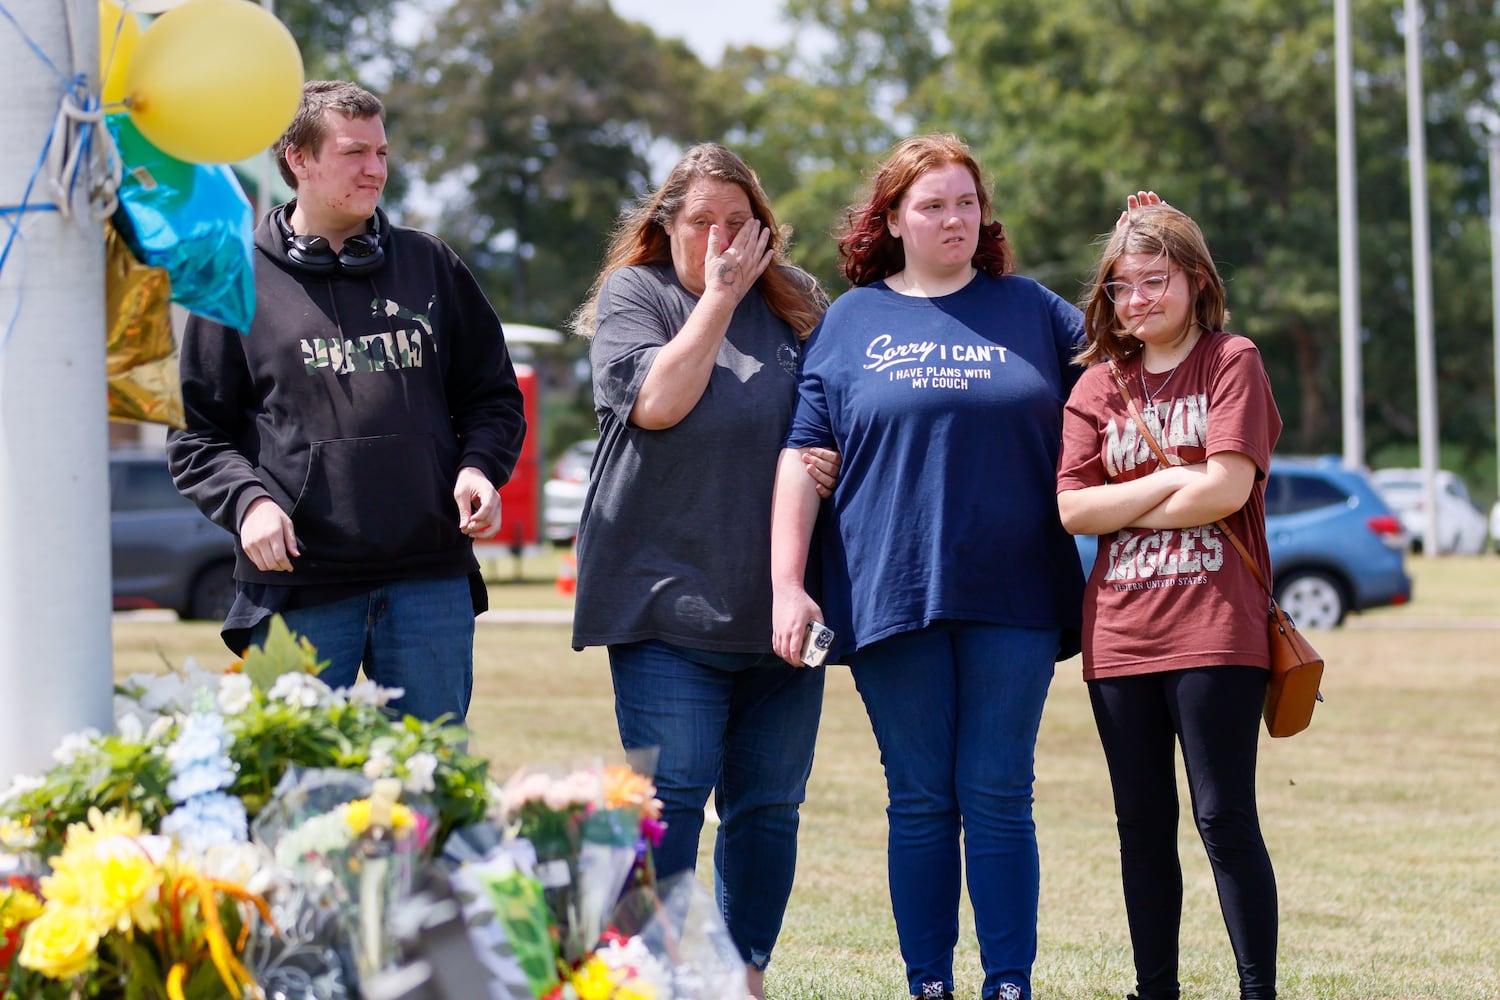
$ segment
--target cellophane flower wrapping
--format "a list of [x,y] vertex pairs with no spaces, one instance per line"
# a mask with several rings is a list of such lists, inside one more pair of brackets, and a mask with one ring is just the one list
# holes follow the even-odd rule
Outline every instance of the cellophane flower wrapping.
[[273,853],[278,869],[292,873],[294,881],[317,890],[305,896],[305,904],[315,910],[333,908],[354,961],[353,979],[368,978],[396,963],[398,948],[391,924],[392,909],[411,894],[433,825],[432,809],[418,796],[403,797],[400,780],[385,778],[372,780],[359,773],[333,769],[288,770],[272,799],[252,826],[253,836]]
[[[651,961],[633,968],[639,979],[652,984],[654,1000],[735,1000],[748,994],[745,966],[712,896],[692,871],[683,871],[652,886],[629,891],[614,911],[612,938],[631,948],[629,953],[650,955]],[[606,994],[613,1000],[619,1000],[616,994]]]
[[579,865],[585,818],[602,804],[602,787],[597,769],[581,769],[565,773],[543,768],[523,768],[510,779],[501,792],[500,807],[509,831],[530,844],[535,854],[534,877],[540,883],[560,958],[567,966],[578,962],[597,940],[586,938]]
[[535,877],[536,857],[530,842],[517,839],[502,842],[494,826],[481,825],[456,832],[445,846],[441,861],[450,868],[449,881],[463,910],[470,941],[480,961],[490,974],[489,993],[492,1000],[524,1000],[549,995],[561,982],[550,916],[540,881]]

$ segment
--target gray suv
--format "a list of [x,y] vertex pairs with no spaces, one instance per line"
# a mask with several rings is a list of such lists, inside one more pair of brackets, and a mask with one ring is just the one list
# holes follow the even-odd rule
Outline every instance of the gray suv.
[[232,577],[236,540],[206,518],[194,505],[177,492],[168,470],[165,455],[159,452],[115,451],[110,454],[111,542],[113,608],[119,610],[157,607],[173,609],[183,619],[223,620],[233,600],[236,586]]

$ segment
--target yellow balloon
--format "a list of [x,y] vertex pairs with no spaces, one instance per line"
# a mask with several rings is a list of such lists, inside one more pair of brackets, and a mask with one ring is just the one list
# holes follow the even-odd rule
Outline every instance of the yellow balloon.
[[101,65],[100,74],[102,103],[115,104],[125,100],[125,68],[130,62],[137,43],[142,34],[137,18],[108,0],[99,0],[100,31],[99,40]]
[[301,55],[289,30],[273,15],[249,0],[189,0],[159,16],[141,35],[126,71],[124,84],[132,120],[149,142],[178,159],[201,163],[234,163],[266,149],[283,133],[299,105],[304,77]]

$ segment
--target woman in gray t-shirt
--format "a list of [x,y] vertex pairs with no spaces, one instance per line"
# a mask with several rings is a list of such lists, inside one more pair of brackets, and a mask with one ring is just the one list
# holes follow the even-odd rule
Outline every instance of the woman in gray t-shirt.
[[[784,244],[757,176],[730,150],[711,142],[689,150],[661,187],[622,217],[590,299],[574,318],[575,330],[589,337],[600,437],[580,526],[573,647],[608,646],[621,739],[625,749],[659,748],[655,778],[668,830],[654,857],[659,877],[695,867],[707,796],[713,791],[720,818],[714,861],[728,927],[746,963],[749,992],[758,998],[793,880],[798,812],[810,771],[823,690],[823,670],[789,666],[772,653],[769,549],[771,494],[776,462],[793,407],[801,346],[828,303],[812,277],[783,261]],[[810,458],[808,470],[825,496],[837,471],[838,455],[824,451]]]

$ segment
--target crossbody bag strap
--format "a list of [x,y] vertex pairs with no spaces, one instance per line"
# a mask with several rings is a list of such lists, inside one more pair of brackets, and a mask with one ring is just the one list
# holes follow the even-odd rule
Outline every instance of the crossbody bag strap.
[[[1108,363],[1110,373],[1125,403],[1127,410],[1162,465],[1166,466],[1181,464],[1171,460],[1166,454],[1140,412],[1130,391],[1126,380],[1115,362],[1111,359]],[[1244,561],[1254,577],[1269,595],[1273,595],[1272,589],[1249,551],[1223,519],[1214,521],[1215,526],[1225,535]]]

